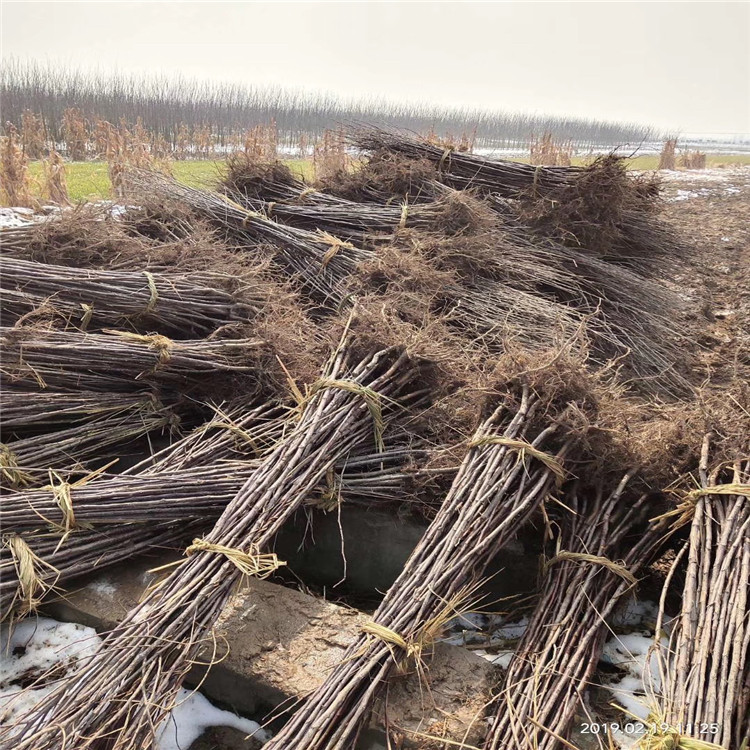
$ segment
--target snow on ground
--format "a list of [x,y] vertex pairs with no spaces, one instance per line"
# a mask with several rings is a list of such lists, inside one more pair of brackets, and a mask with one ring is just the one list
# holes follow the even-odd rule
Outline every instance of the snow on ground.
[[657,649],[655,634],[657,607],[655,603],[631,601],[620,611],[611,624],[615,630],[628,629],[629,632],[614,632],[605,644],[600,662],[618,667],[619,673],[609,675],[600,684],[612,693],[613,702],[625,709],[618,729],[613,730],[613,736],[623,750],[634,749],[646,730],[646,721],[655,702],[654,697],[661,690],[661,678],[659,652],[665,652],[669,645],[668,635],[671,628],[671,618],[665,618]]
[[[599,684],[611,693],[613,702],[623,707],[630,715],[623,713],[619,723],[623,728],[614,731],[613,736],[624,750],[632,750],[643,733],[637,725],[638,719],[644,723],[649,713],[649,697],[659,692],[661,683],[657,657],[654,648],[654,634],[658,611],[656,603],[631,598],[618,608],[608,622],[611,634],[604,647],[600,663],[619,668],[615,674],[608,670],[606,678]],[[507,669],[520,639],[528,626],[528,618],[524,617],[510,621],[507,616],[467,613],[448,622],[444,642],[469,648],[477,655]],[[659,646],[668,646],[668,636],[663,634]],[[669,632],[671,622],[666,618],[662,626]],[[628,734],[623,730],[626,726],[635,730]],[[588,713],[595,717],[595,713],[589,706]]]
[[23,226],[32,223],[39,218],[32,209],[21,207],[0,207],[0,228]]
[[514,652],[514,647],[525,631],[528,625],[528,617],[522,617],[514,621],[508,621],[507,617],[498,615],[474,613],[470,612],[452,619],[446,626],[446,636],[442,641],[453,645],[470,647],[474,654],[507,669]]
[[[61,623],[51,619],[31,617],[19,622],[12,630],[5,626],[0,629],[0,726],[11,725],[18,716],[35,705],[52,690],[52,684],[41,684],[33,689],[25,689],[40,676],[46,675],[48,680],[58,679],[74,669],[95,653],[101,641],[95,630],[75,623]],[[181,689],[174,708],[165,723],[157,742],[156,750],[186,750],[209,726],[230,726],[264,742],[270,737],[255,722],[214,706],[201,693]]]
[[157,750],[186,750],[210,726],[225,726],[232,727],[263,742],[267,741],[270,737],[256,722],[218,708],[211,704],[205,696],[198,692],[181,689],[178,694],[175,707],[172,711],[158,739]]

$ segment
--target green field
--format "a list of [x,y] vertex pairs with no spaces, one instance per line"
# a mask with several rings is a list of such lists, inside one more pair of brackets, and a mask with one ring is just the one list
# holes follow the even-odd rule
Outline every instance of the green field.
[[[113,197],[106,162],[66,162],[66,178],[70,197],[73,202],[106,199]],[[201,161],[177,161],[171,163],[171,169],[176,179],[192,187],[213,187],[221,177],[224,161],[203,160]],[[38,195],[42,195],[43,172],[41,162],[32,162],[29,167],[34,192]],[[291,160],[286,162],[293,171],[304,177],[312,177],[312,163],[304,160]]]
[[[74,162],[66,164],[66,176],[69,193],[72,201],[108,199],[112,197],[106,162]],[[223,161],[201,160],[203,161],[175,161],[171,165],[174,177],[192,187],[212,187],[222,175]],[[750,154],[735,155],[707,154],[707,166],[712,167],[734,165],[750,165]],[[639,155],[629,160],[628,167],[637,170],[649,170],[656,169],[659,159],[658,155]],[[311,179],[313,171],[311,160],[290,160],[286,162],[294,172],[307,179]],[[42,192],[42,166],[40,162],[32,162],[29,167],[35,191],[39,196]],[[591,161],[590,157],[574,157],[573,164],[584,165]],[[517,161],[526,161],[519,157]]]

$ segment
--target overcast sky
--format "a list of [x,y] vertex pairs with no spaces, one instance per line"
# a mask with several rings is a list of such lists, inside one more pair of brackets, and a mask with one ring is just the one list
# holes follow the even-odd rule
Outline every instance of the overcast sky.
[[347,97],[380,97],[486,108],[635,121],[685,133],[750,133],[750,2],[593,2],[330,2],[43,2],[2,0],[2,55],[66,62],[79,66],[136,71],[178,72],[189,76],[329,91]]

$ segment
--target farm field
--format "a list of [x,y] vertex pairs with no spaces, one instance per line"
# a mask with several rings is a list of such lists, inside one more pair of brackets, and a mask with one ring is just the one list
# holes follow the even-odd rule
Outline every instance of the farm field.
[[[72,201],[108,199],[112,196],[106,161],[86,161],[84,162],[66,162],[65,167],[68,190]],[[207,187],[216,183],[221,177],[224,167],[224,162],[220,160],[187,160],[170,162],[170,167],[176,179],[191,187]],[[707,168],[717,167],[738,166],[750,164],[750,154],[706,154]],[[627,160],[628,168],[634,170],[653,170],[657,168],[659,161],[658,155],[639,155]],[[288,159],[283,161],[294,173],[306,179],[312,179],[314,169],[312,160]],[[38,161],[29,163],[29,171],[32,182],[32,192],[36,195],[41,194],[42,164]],[[586,157],[574,156],[571,161],[574,166],[584,166],[592,160]],[[528,159],[520,156],[511,159],[522,163],[528,163]]]
[[[111,185],[108,173],[107,163],[103,161],[87,161],[83,162],[66,162],[65,167],[66,179],[70,198],[73,202],[108,199],[112,197]],[[216,183],[221,177],[225,162],[217,160],[189,160],[171,162],[170,167],[176,179],[192,187],[208,187]],[[41,192],[41,184],[43,177],[42,163],[37,161],[29,163],[29,172],[32,182],[32,193],[39,196]],[[310,177],[312,173],[312,162],[303,160],[289,160],[284,162],[300,176]]]

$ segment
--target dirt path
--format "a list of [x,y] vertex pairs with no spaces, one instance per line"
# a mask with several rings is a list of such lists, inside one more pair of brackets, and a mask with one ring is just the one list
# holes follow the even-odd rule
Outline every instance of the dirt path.
[[704,317],[708,325],[699,341],[703,348],[700,359],[706,377],[710,376],[713,383],[719,385],[742,375],[743,368],[750,366],[750,168],[667,175],[664,181],[665,215],[680,233],[696,246],[695,256],[688,259],[688,267],[677,271],[674,279],[680,291],[696,305],[696,313]]

